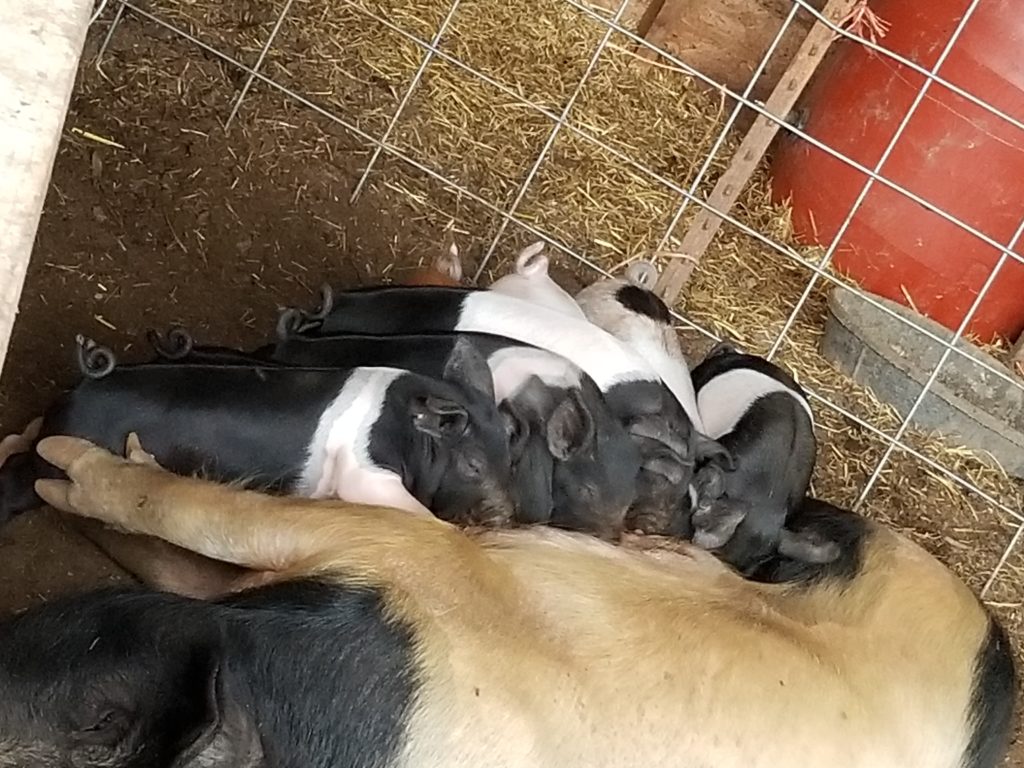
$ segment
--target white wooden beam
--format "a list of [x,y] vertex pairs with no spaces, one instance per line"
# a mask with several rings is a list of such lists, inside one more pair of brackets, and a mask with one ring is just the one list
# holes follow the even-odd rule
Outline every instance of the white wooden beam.
[[13,325],[73,87],[93,5],[92,0],[3,0],[0,12],[0,136],[0,371],[6,357]]

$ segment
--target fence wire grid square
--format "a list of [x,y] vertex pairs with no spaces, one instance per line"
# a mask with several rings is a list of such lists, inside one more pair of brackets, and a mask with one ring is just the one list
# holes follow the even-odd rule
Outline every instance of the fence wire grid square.
[[[557,179],[551,180],[545,163],[558,152],[595,152],[653,186],[659,195],[674,200],[660,236],[647,252],[672,257],[683,227],[695,211],[710,211],[734,232],[747,237],[807,276],[805,285],[765,350],[769,359],[781,359],[798,319],[821,286],[846,288],[889,317],[942,347],[941,355],[906,414],[891,428],[876,423],[802,380],[815,404],[860,427],[884,446],[855,499],[854,509],[861,507],[883,477],[896,451],[914,458],[926,470],[1009,517],[1005,548],[980,591],[985,599],[1013,554],[1019,554],[1024,523],[1019,498],[1000,498],[905,439],[915,416],[953,354],[962,357],[1004,382],[1024,391],[1024,380],[969,354],[959,342],[1005,264],[1024,260],[1015,250],[1024,230],[1024,214],[1011,240],[1002,243],[883,175],[883,168],[931,88],[948,90],[1022,132],[1024,123],[941,76],[940,70],[979,5],[973,0],[930,70],[890,51],[883,44],[850,31],[803,0],[795,0],[745,88],[738,92],[635,33],[622,22],[630,0],[622,0],[614,10],[590,5],[584,0],[549,0],[574,14],[583,30],[573,51],[581,54],[578,61],[566,59],[564,67],[573,71],[572,87],[528,88],[485,70],[454,32],[461,14],[487,13],[487,4],[476,0],[446,0],[424,4],[421,13],[401,13],[372,0],[277,0],[273,22],[250,65],[224,50],[229,47],[213,30],[197,30],[180,11],[185,0],[102,0],[92,22],[107,26],[95,63],[97,69],[126,14],[159,27],[241,74],[242,80],[223,120],[228,131],[255,87],[268,89],[342,128],[372,149],[350,198],[358,199],[375,173],[389,162],[398,162],[494,217],[497,229],[489,236],[473,275],[476,282],[492,267],[500,245],[511,239],[541,239],[593,276],[605,275],[638,255],[627,252],[619,265],[601,264],[545,222],[543,197],[548,187],[557,192]],[[872,188],[878,185],[902,194],[1001,253],[957,331],[947,338],[890,309],[828,269],[835,252]],[[827,26],[838,39],[853,41],[925,78],[876,165],[867,167],[822,142],[752,97],[753,89],[801,14]],[[707,201],[716,170],[736,149],[735,127],[744,109],[761,116],[862,174],[863,184],[841,226],[828,245],[814,253],[792,246],[764,221],[748,221],[736,205],[729,211],[717,209]],[[722,113],[699,162],[680,181],[650,147],[629,147],[616,140],[613,128],[586,123],[574,115],[610,50],[622,51],[625,45],[660,56],[652,66],[671,68],[720,95]],[[388,36],[381,44],[402,46],[412,59],[409,79],[384,110],[364,117],[346,114],[305,87],[301,76],[268,75],[267,61],[290,43],[286,29],[289,17],[302,7],[332,7]],[[478,96],[531,115],[531,129],[522,158],[502,158],[514,167],[500,189],[477,183],[473,173],[453,173],[428,161],[404,128],[432,71],[440,71],[471,85]],[[690,313],[673,312],[681,328],[714,341],[722,335]]]

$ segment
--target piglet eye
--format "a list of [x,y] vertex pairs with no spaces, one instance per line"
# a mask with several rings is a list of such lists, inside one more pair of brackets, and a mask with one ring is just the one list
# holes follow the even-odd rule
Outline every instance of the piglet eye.
[[117,713],[113,710],[107,710],[94,724],[82,729],[87,732],[97,732],[111,727],[117,718]]
[[78,738],[87,743],[111,745],[118,743],[127,733],[130,729],[129,715],[123,710],[115,707],[99,711],[95,716],[91,717],[87,725],[83,725],[77,732]]

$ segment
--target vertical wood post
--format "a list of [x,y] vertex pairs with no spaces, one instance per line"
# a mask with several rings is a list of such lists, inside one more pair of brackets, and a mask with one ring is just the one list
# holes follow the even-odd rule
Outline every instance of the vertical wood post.
[[[707,201],[710,206],[722,212],[729,212],[753,174],[779,129],[779,124],[759,114],[747,133],[728,167],[719,179]],[[766,111],[781,118],[787,116],[834,40],[834,32],[818,20],[812,27],[791,62],[764,105]],[[707,208],[700,209],[683,238],[679,250],[684,257],[669,264],[659,280],[656,290],[670,306],[676,302],[722,223],[722,219]],[[826,18],[838,23],[850,13],[859,0],[829,0],[823,11]]]

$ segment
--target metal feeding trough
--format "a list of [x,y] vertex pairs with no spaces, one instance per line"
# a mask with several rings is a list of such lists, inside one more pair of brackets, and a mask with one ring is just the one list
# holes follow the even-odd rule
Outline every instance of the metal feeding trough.
[[[1014,376],[1004,365],[969,342],[961,339],[956,346],[968,355],[951,354],[910,422],[917,428],[936,431],[966,446],[994,457],[1009,474],[1024,479],[1024,390],[1012,383]],[[837,287],[831,294],[822,351],[829,360],[857,382],[868,387],[883,401],[890,404],[905,418],[940,359],[944,348],[941,344],[879,309],[848,289]],[[872,299],[930,331],[937,338],[951,340],[954,334],[946,328],[892,301],[872,295]],[[975,360],[1007,373],[1011,382],[997,375]]]

